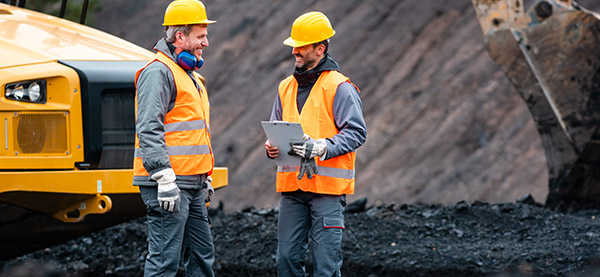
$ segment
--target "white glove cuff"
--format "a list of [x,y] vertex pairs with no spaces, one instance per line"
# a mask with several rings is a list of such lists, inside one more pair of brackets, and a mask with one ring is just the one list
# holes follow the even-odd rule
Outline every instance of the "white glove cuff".
[[323,139],[320,139],[316,140],[315,146],[317,147],[317,154],[322,162],[325,158],[327,153],[327,145],[325,139],[321,138]]
[[172,182],[175,182],[176,178],[176,176],[172,168],[166,168],[153,174],[151,178],[156,181],[160,184],[164,184]]

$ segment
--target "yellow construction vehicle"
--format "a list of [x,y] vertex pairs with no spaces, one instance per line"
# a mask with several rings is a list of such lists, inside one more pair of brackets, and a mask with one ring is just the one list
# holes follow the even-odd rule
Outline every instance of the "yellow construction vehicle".
[[567,211],[585,208],[600,208],[600,91],[600,20],[596,14],[578,5],[574,0],[537,0],[526,13],[522,0],[472,0],[483,31],[488,52],[518,91],[528,107],[540,135],[546,156],[549,180],[549,193],[545,203],[548,207],[561,211]]
[[[0,122],[2,133],[0,137],[0,227],[0,259],[6,259],[61,242],[144,215],[145,208],[140,198],[138,188],[132,185],[135,123],[134,100],[134,73],[153,57],[153,53],[138,46],[98,30],[67,20],[19,7],[0,3],[0,87],[2,91],[0,98]],[[227,169],[216,167],[213,173],[213,185],[216,189],[227,185]],[[85,21],[85,0],[81,23]],[[62,1],[61,17],[64,13],[65,0]]]

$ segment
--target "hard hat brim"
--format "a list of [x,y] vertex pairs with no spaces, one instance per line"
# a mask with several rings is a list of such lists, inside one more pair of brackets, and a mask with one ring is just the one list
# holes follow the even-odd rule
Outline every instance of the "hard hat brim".
[[292,47],[301,47],[307,45],[313,44],[330,38],[334,36],[336,32],[333,30],[332,29],[332,34],[322,39],[321,39],[314,41],[302,41],[294,40],[291,36],[284,40],[283,44]]
[[292,47],[299,47],[307,45],[312,43],[306,42],[299,42],[294,40],[290,37],[285,40],[284,40],[283,44]]
[[198,22],[189,23],[185,24],[179,24],[171,22],[169,23],[163,23],[162,26],[168,26],[183,25],[187,25],[204,24],[212,24],[217,22],[218,21],[210,20],[206,19]]

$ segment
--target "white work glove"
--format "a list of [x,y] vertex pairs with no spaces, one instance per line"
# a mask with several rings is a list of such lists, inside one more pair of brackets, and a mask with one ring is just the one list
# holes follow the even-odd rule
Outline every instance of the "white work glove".
[[158,181],[158,190],[157,199],[162,209],[163,209],[169,212],[179,212],[180,206],[180,190],[175,182],[176,178],[175,174],[172,168],[166,168],[152,175],[152,179]]
[[211,201],[214,195],[214,190],[211,184],[212,184],[212,177],[210,176],[208,176],[204,183],[206,184],[206,187],[204,188],[206,196],[205,202],[207,203]]
[[297,155],[306,159],[312,159],[318,156],[322,159],[324,158],[327,150],[325,139],[321,139],[315,140],[306,134],[303,135],[303,141],[292,141],[292,149]]

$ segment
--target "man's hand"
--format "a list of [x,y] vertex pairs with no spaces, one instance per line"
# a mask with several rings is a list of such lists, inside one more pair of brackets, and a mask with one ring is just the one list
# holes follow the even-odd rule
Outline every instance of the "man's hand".
[[180,190],[175,182],[176,178],[175,174],[172,168],[166,168],[152,175],[152,179],[158,181],[158,190],[157,199],[162,209],[163,209],[169,212],[179,212],[180,206]]
[[208,176],[204,182],[206,186],[204,188],[206,196],[205,201],[207,203],[211,201],[214,195],[214,190],[212,186],[212,177],[210,176]]
[[302,140],[292,140],[290,143],[294,152],[299,156],[308,159],[312,159],[318,156],[322,159],[325,155],[327,149],[325,139],[321,139],[315,140],[309,136],[305,134]]
[[278,157],[279,151],[278,147],[272,146],[269,140],[268,139],[265,143],[265,148],[269,157],[274,159]]

